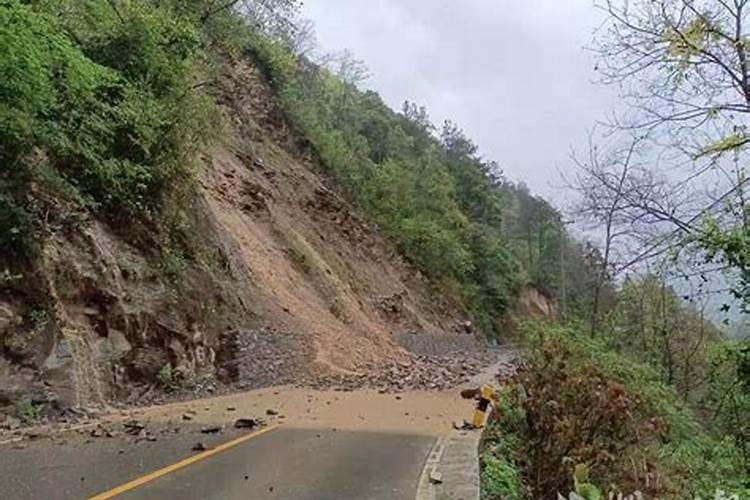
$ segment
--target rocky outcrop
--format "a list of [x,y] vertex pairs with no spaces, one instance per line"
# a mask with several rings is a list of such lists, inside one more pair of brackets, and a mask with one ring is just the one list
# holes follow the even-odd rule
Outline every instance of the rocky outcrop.
[[[3,294],[15,302],[2,302],[0,329],[4,355],[0,365],[5,374],[0,381],[0,391],[18,393],[7,404],[34,392],[34,387],[44,388],[64,405],[89,407],[100,406],[127,396],[141,384],[157,384],[159,373],[167,367],[171,377],[186,380],[215,372],[217,339],[223,328],[247,320],[250,314],[242,309],[238,294],[229,286],[227,277],[215,274],[209,266],[190,266],[178,280],[170,280],[159,268],[159,255],[127,243],[107,226],[95,220],[88,220],[74,233],[56,234],[47,240],[40,259],[28,272],[36,288],[19,283]],[[219,308],[228,312],[216,313]]]

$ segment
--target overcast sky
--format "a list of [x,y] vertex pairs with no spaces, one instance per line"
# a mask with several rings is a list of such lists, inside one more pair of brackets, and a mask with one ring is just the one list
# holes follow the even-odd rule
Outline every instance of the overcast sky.
[[585,145],[587,130],[614,107],[614,90],[593,84],[595,77],[593,57],[584,48],[590,41],[600,18],[591,0],[463,0],[307,0],[303,13],[315,22],[317,36],[323,51],[350,50],[366,63],[372,75],[365,86],[377,90],[392,107],[399,109],[405,98],[427,107],[434,123],[439,124],[446,118],[457,122],[478,145],[484,157],[498,161],[510,179],[525,182],[535,192],[563,203],[558,170],[568,167],[570,147]]

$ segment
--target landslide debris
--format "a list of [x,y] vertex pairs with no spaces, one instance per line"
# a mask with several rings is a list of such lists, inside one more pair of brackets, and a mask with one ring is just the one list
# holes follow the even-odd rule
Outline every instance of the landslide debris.
[[[143,405],[172,398],[202,397],[223,392],[283,384],[349,389],[372,387],[398,391],[410,388],[438,389],[455,385],[480,368],[487,359],[466,328],[466,318],[456,301],[434,295],[423,277],[399,257],[396,249],[339,194],[312,153],[297,144],[290,135],[273,93],[251,63],[226,64],[220,80],[220,100],[234,128],[234,136],[203,156],[195,190],[188,195],[180,219],[180,245],[169,247],[145,226],[130,232],[93,212],[81,213],[74,226],[50,229],[39,258],[18,272],[25,277],[0,290],[0,420],[6,428],[58,420],[85,421],[87,412],[125,405]],[[432,344],[432,335],[455,343],[452,355],[415,344]]]

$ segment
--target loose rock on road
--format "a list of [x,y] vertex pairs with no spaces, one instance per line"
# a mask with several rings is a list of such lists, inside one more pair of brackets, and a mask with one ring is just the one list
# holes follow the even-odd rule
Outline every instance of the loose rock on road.
[[172,471],[135,488],[122,492],[121,498],[272,498],[329,499],[334,498],[413,499],[424,462],[437,437],[451,431],[453,421],[470,417],[472,405],[460,397],[457,390],[437,392],[418,391],[390,394],[374,390],[350,392],[309,390],[285,386],[203,400],[149,408],[102,420],[98,426],[75,433],[67,433],[23,443],[23,450],[6,443],[0,449],[0,497],[9,499],[56,498],[82,498],[105,492],[185,459],[211,450],[248,433],[248,429],[236,428],[234,423],[245,419],[254,423],[249,432],[254,432],[261,418],[272,429],[228,449]]

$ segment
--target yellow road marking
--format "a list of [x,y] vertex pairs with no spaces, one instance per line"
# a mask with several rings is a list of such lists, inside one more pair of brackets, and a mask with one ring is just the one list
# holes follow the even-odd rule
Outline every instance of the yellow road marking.
[[276,429],[279,425],[273,425],[255,432],[250,433],[222,444],[216,447],[192,456],[151,473],[135,479],[110,490],[89,498],[89,500],[106,500],[136,488],[184,467],[205,459],[236,446],[251,439]]

